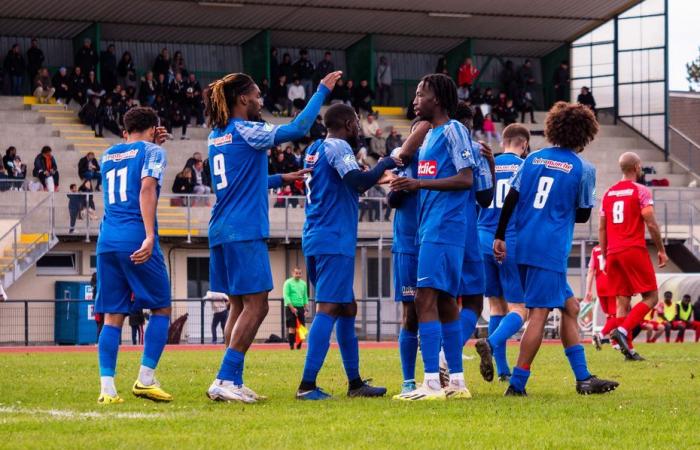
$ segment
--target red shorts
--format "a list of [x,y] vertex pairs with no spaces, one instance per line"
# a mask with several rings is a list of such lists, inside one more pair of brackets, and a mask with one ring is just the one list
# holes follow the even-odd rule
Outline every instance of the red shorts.
[[622,251],[608,255],[606,263],[606,268],[608,276],[608,291],[618,296],[631,296],[638,293],[643,293],[657,290],[656,276],[653,265],[646,248],[636,247],[631,247]]
[[616,297],[614,296],[599,296],[599,301],[601,308],[605,314],[609,316],[612,315],[616,315],[617,306]]
[[643,327],[651,326],[652,329],[656,331],[657,330],[661,328],[663,328],[663,324],[655,320],[646,321],[646,320],[639,324]]

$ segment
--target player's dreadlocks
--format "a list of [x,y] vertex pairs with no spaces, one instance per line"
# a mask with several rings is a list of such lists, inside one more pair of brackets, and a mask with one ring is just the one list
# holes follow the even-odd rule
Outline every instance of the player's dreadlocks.
[[247,93],[252,89],[255,83],[249,75],[242,73],[232,73],[210,84],[205,94],[206,114],[208,117],[208,125],[212,128],[225,128],[229,121],[231,112],[238,97]]
[[568,103],[560,101],[554,104],[548,113],[545,120],[544,133],[547,140],[554,145],[574,150],[580,152],[593,140],[599,129],[599,125],[592,110],[585,105]]
[[454,118],[457,108],[458,102],[457,87],[453,80],[449,77],[443,74],[430,74],[423,77],[421,81],[433,92],[439,104],[445,112],[450,118]]

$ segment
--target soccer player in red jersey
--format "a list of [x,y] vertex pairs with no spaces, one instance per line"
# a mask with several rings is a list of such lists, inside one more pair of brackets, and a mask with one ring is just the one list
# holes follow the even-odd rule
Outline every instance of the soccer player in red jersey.
[[[646,248],[645,231],[646,226],[658,251],[658,268],[664,267],[668,260],[654,212],[652,194],[646,187],[636,182],[642,174],[641,160],[636,153],[627,152],[620,155],[619,162],[623,176],[622,180],[611,187],[603,196],[600,214],[599,238],[610,293],[617,295],[617,328],[611,332],[611,338],[617,340],[623,353],[627,359],[642,360],[631,345],[633,331],[642,321],[646,315],[658,302],[658,292],[654,268]],[[641,293],[642,301],[636,304],[628,314],[631,298],[635,293]]]
[[593,333],[593,342],[597,350],[601,350],[602,338],[606,336],[617,327],[617,304],[615,295],[611,295],[608,286],[608,277],[604,270],[604,262],[600,246],[595,246],[592,250],[587,277],[585,301],[591,303],[593,295],[593,283],[595,282],[597,295],[601,308],[606,316],[606,321],[604,326],[599,333]]

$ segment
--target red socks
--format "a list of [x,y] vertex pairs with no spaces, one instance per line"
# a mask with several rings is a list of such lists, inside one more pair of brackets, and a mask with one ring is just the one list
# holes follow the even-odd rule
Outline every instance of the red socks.
[[[618,327],[622,327],[626,329],[627,330],[627,329],[624,325],[629,318],[629,316],[625,317],[619,318],[616,318],[617,326]],[[627,335],[628,348],[633,349],[634,348],[633,343],[633,334],[631,331],[627,331],[627,332],[626,337]]]
[[617,327],[617,319],[615,315],[609,315],[604,326],[601,331],[601,335],[605,336],[607,335]]
[[630,336],[635,328],[640,325],[645,316],[648,314],[651,309],[648,305],[643,302],[638,302],[632,309],[628,315],[625,319],[622,327],[627,331],[627,335]]

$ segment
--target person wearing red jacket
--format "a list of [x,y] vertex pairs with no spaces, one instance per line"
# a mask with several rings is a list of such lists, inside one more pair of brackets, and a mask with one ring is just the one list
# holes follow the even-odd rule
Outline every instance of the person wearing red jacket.
[[480,73],[478,69],[473,65],[471,57],[467,57],[464,63],[459,67],[458,72],[458,86],[461,87],[465,86],[470,89],[475,82]]

